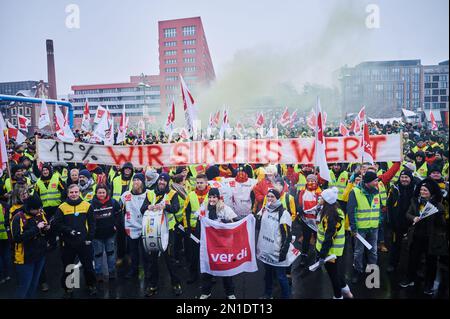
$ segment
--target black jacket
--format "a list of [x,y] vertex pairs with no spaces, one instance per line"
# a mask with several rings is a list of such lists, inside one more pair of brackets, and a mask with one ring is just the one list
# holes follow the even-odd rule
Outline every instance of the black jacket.
[[414,195],[415,186],[413,181],[409,187],[404,187],[398,182],[392,186],[389,191],[387,201],[387,223],[391,226],[393,230],[401,232],[406,233],[410,224],[406,217],[406,214],[409,208],[411,203],[411,199]]
[[[75,201],[68,199],[57,208],[53,222],[55,231],[60,234],[65,244],[72,246],[78,246],[82,244],[86,241],[92,241],[95,233],[95,221],[92,206],[80,198]],[[72,230],[75,230],[75,235],[71,235]]]
[[120,205],[117,201],[111,198],[103,204],[95,197],[94,197],[91,204],[95,220],[95,230],[94,239],[106,239],[112,237],[116,232],[120,228],[124,226],[121,225],[122,217],[121,219],[122,214]]

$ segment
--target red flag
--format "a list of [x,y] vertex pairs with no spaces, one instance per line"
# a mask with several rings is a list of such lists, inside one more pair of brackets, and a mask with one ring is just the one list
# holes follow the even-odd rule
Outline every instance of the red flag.
[[263,126],[265,119],[264,121],[264,117],[263,113],[260,113],[257,118],[255,126],[258,128],[261,128],[259,127]]
[[17,144],[21,144],[25,142],[26,138],[24,134],[21,133],[19,129],[16,128],[13,124],[8,121],[7,123],[8,131],[8,135],[9,139],[13,138],[16,140]]
[[354,120],[353,120],[351,125],[350,130],[351,131],[355,133],[355,135],[358,135],[361,131],[361,123],[363,122],[360,122],[358,116],[356,116]]
[[339,133],[343,136],[347,136],[349,135],[349,131],[346,127],[346,126],[341,123],[340,122]]
[[89,131],[90,129],[90,113],[89,108],[88,101],[86,100],[83,112],[82,122],[81,127],[84,131]]
[[24,116],[18,114],[17,116],[18,118],[18,128],[21,130],[27,130],[29,125],[31,121],[27,118]]
[[294,124],[297,119],[297,111],[295,110],[291,115],[289,123],[290,124],[290,128],[292,128]]
[[280,120],[279,121],[280,125],[285,126],[290,123],[291,117],[287,108],[287,106],[281,116]]
[[326,147],[324,135],[324,121],[322,118],[322,114],[320,102],[319,98],[317,98],[316,113],[317,114],[316,123],[318,124],[315,128],[315,165],[319,167],[319,171],[321,178],[331,182],[330,173],[327,165],[326,154]]
[[374,161],[372,151],[372,147],[370,141],[369,131],[367,123],[364,123],[363,128],[363,135],[361,139],[362,158],[362,162],[368,162],[372,164],[373,164]]
[[430,114],[431,126],[431,130],[435,131],[438,130],[438,126],[433,113],[430,109]]
[[169,112],[167,120],[166,126],[172,125],[174,123],[175,119],[175,107],[174,100],[172,104],[171,112]]
[[220,121],[220,110],[218,110],[215,114],[214,119],[213,117],[213,122],[216,126],[217,127],[219,125]]
[[361,123],[365,122],[365,106],[362,106],[362,107],[358,114],[358,118]]

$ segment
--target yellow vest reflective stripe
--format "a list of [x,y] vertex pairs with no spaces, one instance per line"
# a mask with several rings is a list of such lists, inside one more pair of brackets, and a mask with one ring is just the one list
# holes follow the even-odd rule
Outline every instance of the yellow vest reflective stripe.
[[338,193],[338,200],[343,200],[344,191],[347,185],[348,179],[348,172],[346,171],[342,171],[338,177],[337,179],[332,169],[330,172],[331,181],[329,184],[329,188],[333,187],[333,186],[337,188],[339,192]]
[[5,221],[3,211],[3,207],[0,203],[0,240],[4,240],[8,239],[8,238],[5,225]]
[[108,176],[109,183],[110,182],[112,182],[113,178],[114,178],[116,173],[112,167],[109,171]]
[[[198,195],[194,192],[196,191],[193,191],[188,194],[188,197],[184,204],[183,211],[183,221],[184,227],[187,227],[187,222],[186,209],[189,204],[191,205],[191,213],[190,217],[189,226],[192,228],[196,228],[198,217],[193,213],[200,210],[200,202],[198,198]],[[203,202],[208,202],[208,193],[204,198]]]
[[387,194],[386,188],[383,182],[381,181],[379,181],[378,184],[378,188],[380,196],[382,206],[386,206]]
[[80,194],[80,197],[85,201],[90,202],[93,198],[95,194],[96,190],[97,184],[94,184],[93,186],[93,190],[85,195]]
[[[88,202],[84,201],[81,202],[81,203],[75,206],[73,206],[69,204],[66,202],[62,203],[58,208],[61,210],[64,215],[71,215],[76,213],[83,214],[87,214],[88,210],[89,212],[90,205]],[[86,223],[86,227],[87,229],[87,225]]]
[[39,178],[36,184],[39,190],[40,196],[44,207],[55,207],[61,205],[61,194],[58,188],[59,184],[59,175],[54,173],[48,184],[48,189],[45,185],[43,181]]
[[183,210],[185,202],[188,199],[183,199],[182,197],[178,195],[179,205],[180,203],[180,208],[175,214],[175,218],[178,223],[181,223],[183,218]]
[[[122,177],[120,176],[118,176],[114,178],[113,183],[113,199],[120,201],[120,200],[122,193],[122,188],[123,186],[122,181]],[[128,182],[128,190],[131,191],[132,187],[132,180],[131,178]]]
[[447,162],[443,167],[442,171],[442,175],[446,176],[447,175],[448,175],[449,166],[449,162]]
[[[345,246],[345,226],[344,228],[345,217],[343,212],[341,209],[337,209],[338,213],[341,219],[341,223],[337,225],[338,228],[336,232],[333,236],[332,246],[328,252],[328,255],[335,255],[338,257],[343,255],[343,251]],[[318,226],[316,246],[316,250],[320,252],[325,236],[326,229],[325,226],[327,223],[326,217],[324,217]]]
[[424,162],[421,167],[416,170],[419,176],[423,178],[426,178],[427,176],[428,171],[427,162]]
[[367,198],[362,192],[360,188],[356,187],[353,189],[357,203],[357,206],[355,214],[356,224],[357,229],[365,229],[378,228],[379,224],[380,212],[380,198],[379,194],[375,195],[371,203],[369,203]]
[[306,178],[303,174],[299,174],[298,182],[297,183],[296,187],[298,191],[299,191],[304,188],[306,187]]

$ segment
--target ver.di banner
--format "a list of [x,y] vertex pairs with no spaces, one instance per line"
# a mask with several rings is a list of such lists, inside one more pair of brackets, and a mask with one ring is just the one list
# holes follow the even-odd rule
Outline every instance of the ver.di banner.
[[[38,159],[42,162],[70,162],[81,163],[87,160],[91,163],[111,165],[121,165],[126,162],[131,162],[136,167],[151,166],[155,167],[168,166],[181,166],[195,164],[260,163],[300,164],[313,163],[315,147],[314,138],[296,138],[298,139],[234,140],[221,140],[186,142],[181,142],[169,144],[133,145],[124,146],[120,145],[109,146],[80,143],[71,143],[48,139],[38,139],[37,144],[37,151]],[[344,163],[361,162],[360,137],[352,136],[348,137],[326,137],[326,154],[327,162],[339,162]],[[369,136],[375,162],[401,161],[402,152],[401,135],[395,135],[379,135]]]

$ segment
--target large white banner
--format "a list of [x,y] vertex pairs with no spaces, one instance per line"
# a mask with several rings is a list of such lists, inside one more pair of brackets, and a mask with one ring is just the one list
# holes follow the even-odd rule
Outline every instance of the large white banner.
[[254,272],[258,270],[256,261],[255,250],[255,219],[253,215],[249,215],[237,222],[226,224],[204,217],[200,219],[201,225],[200,254],[200,273],[208,273],[215,276],[232,276],[244,272]]
[[[131,162],[137,167],[152,166],[156,167],[167,166],[180,166],[196,164],[253,163],[257,164],[272,163],[291,164],[314,163],[314,155],[315,147],[314,138],[296,138],[298,139],[234,140],[220,140],[172,143],[173,144],[156,144],[136,146],[122,146],[116,145],[112,146],[77,143],[70,143],[47,139],[39,139],[37,143],[37,152],[39,160],[43,162],[60,162],[60,161],[81,163],[87,159],[90,163],[113,165],[121,165],[126,162]],[[333,162],[349,163],[354,162],[361,162],[360,137],[352,136],[348,137],[326,137],[326,158],[328,163]],[[376,135],[370,137],[374,161],[380,162],[395,161],[401,161],[402,151],[401,139],[400,135]]]

